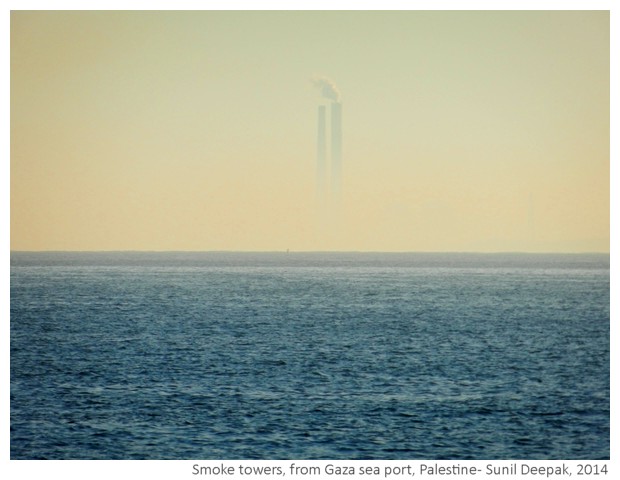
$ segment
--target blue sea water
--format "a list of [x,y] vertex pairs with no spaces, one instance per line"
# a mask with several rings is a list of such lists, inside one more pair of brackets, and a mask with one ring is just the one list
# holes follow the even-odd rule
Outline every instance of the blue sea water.
[[278,253],[11,253],[11,412],[11,459],[606,459],[610,454],[610,294],[609,255]]

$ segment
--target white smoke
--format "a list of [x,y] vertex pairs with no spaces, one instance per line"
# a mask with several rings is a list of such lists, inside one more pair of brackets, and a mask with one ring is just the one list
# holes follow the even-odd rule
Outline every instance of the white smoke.
[[313,84],[320,90],[322,97],[332,100],[339,103],[340,101],[340,93],[334,82],[327,77],[315,76],[312,80]]

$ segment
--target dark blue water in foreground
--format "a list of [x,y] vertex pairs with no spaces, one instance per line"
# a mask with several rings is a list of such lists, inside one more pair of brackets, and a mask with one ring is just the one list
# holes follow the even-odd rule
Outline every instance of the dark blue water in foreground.
[[609,255],[316,254],[141,253],[11,253],[11,459],[475,459],[609,459],[609,321]]

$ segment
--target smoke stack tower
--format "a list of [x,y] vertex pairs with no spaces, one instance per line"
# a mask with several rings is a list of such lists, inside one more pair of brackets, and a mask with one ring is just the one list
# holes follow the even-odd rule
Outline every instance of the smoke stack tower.
[[317,146],[317,199],[321,204],[325,203],[325,198],[327,194],[327,169],[326,162],[327,158],[326,139],[326,108],[323,104],[318,107],[318,123]]
[[331,103],[331,155],[332,177],[332,197],[336,207],[338,207],[341,198],[342,188],[342,131],[341,127],[342,115],[342,106],[340,102],[336,101]]
[[[318,109],[317,154],[317,199],[321,236],[333,246],[337,244],[342,226],[341,211],[342,183],[342,105],[340,99],[340,94],[334,82],[325,77],[315,77],[312,82],[320,91],[322,97],[327,104],[319,105]],[[328,116],[328,105],[331,109]]]

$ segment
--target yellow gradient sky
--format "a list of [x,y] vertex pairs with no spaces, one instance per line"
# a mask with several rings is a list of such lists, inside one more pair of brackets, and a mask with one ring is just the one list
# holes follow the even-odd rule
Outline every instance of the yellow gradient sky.
[[[602,11],[408,12],[15,12],[11,14],[11,250],[280,250],[609,252],[609,13]],[[343,108],[343,196],[338,226],[323,227],[315,196],[317,106],[323,102],[311,81],[313,75],[326,75],[339,86]]]

